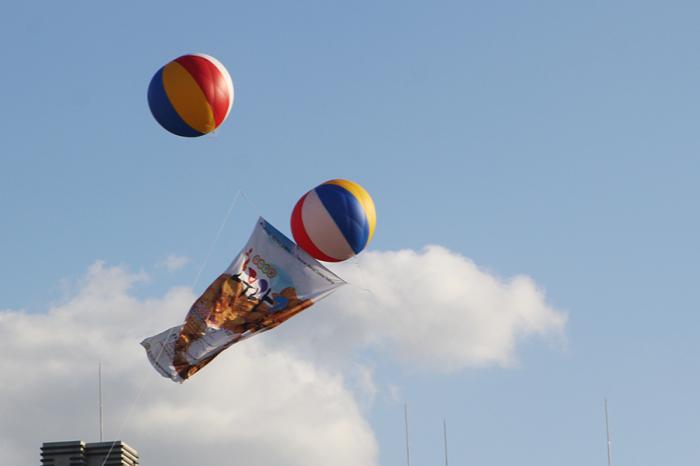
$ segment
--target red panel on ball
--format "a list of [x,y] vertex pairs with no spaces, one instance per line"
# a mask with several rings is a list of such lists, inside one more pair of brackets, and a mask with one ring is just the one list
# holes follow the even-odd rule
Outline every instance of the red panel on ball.
[[214,63],[203,57],[195,55],[185,55],[174,60],[185,68],[201,88],[213,110],[215,122],[217,127],[221,124],[229,108],[231,98],[226,78],[222,74]]
[[302,213],[302,208],[306,195],[304,195],[296,204],[293,210],[291,218],[291,228],[293,237],[299,246],[313,257],[319,260],[330,262],[338,262],[338,260],[325,254],[315,246],[308,236],[303,224]]

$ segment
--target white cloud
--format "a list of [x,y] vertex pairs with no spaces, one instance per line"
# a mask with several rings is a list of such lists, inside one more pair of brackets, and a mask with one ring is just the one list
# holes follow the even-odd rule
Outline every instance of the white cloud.
[[[103,360],[106,437],[119,437],[140,450],[143,464],[195,464],[206,466],[224,462],[254,466],[377,465],[378,447],[364,414],[379,390],[373,376],[374,367],[357,357],[360,350],[385,351],[410,368],[446,371],[491,365],[509,366],[516,361],[518,342],[532,336],[561,341],[567,317],[546,303],[543,293],[528,276],[503,281],[477,268],[469,259],[434,245],[422,251],[366,252],[355,261],[334,268],[352,284],[274,331],[236,345],[182,386],[162,378],[150,367],[139,341],[180,322],[195,297],[188,288],[174,288],[158,298],[138,299],[129,292],[132,286],[148,277],[98,263],[91,267],[72,298],[40,315],[10,310],[0,312],[0,365],[0,455],[16,464],[36,463],[41,441],[78,439],[97,440],[97,359]],[[398,399],[401,388],[389,385],[387,395]],[[122,431],[121,424],[135,398],[133,413]]]
[[336,358],[351,354],[355,348],[372,348],[387,351],[406,366],[415,369],[449,372],[466,368],[493,365],[507,367],[517,362],[517,344],[528,337],[540,337],[563,343],[567,316],[546,303],[543,291],[528,276],[517,276],[508,280],[502,280],[480,269],[469,259],[439,246],[430,246],[419,252],[408,250],[383,252],[379,251],[362,253],[354,262],[337,265],[334,270],[353,285],[340,290],[326,301],[323,308],[315,308],[289,325],[289,340],[299,349],[318,358]]
[[162,261],[158,265],[162,267],[171,272],[179,270],[189,263],[189,259],[187,257],[174,254],[170,254]]
[[[377,448],[374,436],[342,376],[280,350],[267,348],[262,340],[243,342],[224,354],[201,375],[180,386],[156,375],[139,344],[140,339],[180,320],[194,297],[187,289],[175,288],[160,298],[139,300],[129,294],[130,287],[144,276],[130,274],[119,268],[110,268],[98,263],[91,267],[76,297],[44,314],[29,314],[19,311],[0,311],[0,349],[5,356],[0,361],[0,439],[0,456],[13,459],[13,464],[30,464],[38,462],[40,442],[75,439],[95,441],[98,433],[97,410],[97,359],[103,360],[106,433],[109,438],[118,436],[140,450],[144,464],[221,464],[221,459],[248,465],[308,466],[334,464],[353,466],[377,464]],[[118,432],[131,404],[144,387],[123,432]]]

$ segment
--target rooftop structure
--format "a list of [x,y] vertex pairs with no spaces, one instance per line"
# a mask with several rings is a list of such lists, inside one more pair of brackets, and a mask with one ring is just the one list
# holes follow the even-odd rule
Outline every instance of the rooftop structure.
[[137,451],[122,441],[89,443],[81,441],[67,441],[63,442],[53,442],[43,443],[41,450],[41,466],[137,466],[139,463]]

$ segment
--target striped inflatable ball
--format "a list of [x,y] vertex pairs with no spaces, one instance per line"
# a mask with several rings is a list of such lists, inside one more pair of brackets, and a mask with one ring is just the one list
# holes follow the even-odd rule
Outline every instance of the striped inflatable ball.
[[316,259],[331,262],[337,262],[349,259],[363,250],[372,238],[376,222],[376,213],[374,204],[369,194],[358,184],[347,180],[337,179],[323,183],[301,197],[294,207],[291,219],[291,227],[293,236],[298,245]]
[[232,107],[234,96],[233,84],[229,73],[219,61],[210,56],[202,54],[191,54],[182,56],[166,64],[153,76],[148,89],[148,102],[151,112],[160,125],[171,133],[186,137],[197,137],[211,132],[220,126],[227,117]]

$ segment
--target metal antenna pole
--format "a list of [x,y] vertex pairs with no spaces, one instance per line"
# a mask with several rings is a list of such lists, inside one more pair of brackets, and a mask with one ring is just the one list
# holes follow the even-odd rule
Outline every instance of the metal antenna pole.
[[448,457],[447,436],[447,432],[446,421],[447,420],[443,419],[443,429],[444,445],[445,465],[446,466],[448,466]]
[[99,434],[100,442],[104,441],[103,440],[103,411],[102,388],[102,378],[101,359],[98,363],[98,378],[99,400]]
[[606,428],[607,444],[607,454],[608,466],[612,466],[611,451],[611,439],[609,427],[608,412],[608,403],[607,398],[604,399],[605,417]]
[[408,418],[408,414],[407,403],[405,403],[404,406],[405,427],[405,431],[406,453],[406,466],[410,466],[410,460],[409,439]]

